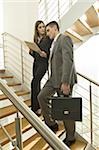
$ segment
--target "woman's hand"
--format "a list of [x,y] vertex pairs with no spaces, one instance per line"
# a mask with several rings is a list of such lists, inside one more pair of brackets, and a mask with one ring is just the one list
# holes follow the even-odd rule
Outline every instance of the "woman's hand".
[[43,51],[41,51],[40,54],[41,57],[47,58],[47,54]]

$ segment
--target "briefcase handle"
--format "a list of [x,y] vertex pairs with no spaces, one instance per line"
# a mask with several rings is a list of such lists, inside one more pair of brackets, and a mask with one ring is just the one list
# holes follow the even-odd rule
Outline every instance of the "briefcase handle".
[[61,90],[57,91],[57,95],[60,97],[70,97],[70,95],[66,95],[62,92],[64,91],[59,91]]

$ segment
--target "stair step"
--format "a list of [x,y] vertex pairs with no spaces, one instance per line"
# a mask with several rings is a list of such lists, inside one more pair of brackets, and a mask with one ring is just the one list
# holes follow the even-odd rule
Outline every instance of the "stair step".
[[[5,129],[7,130],[10,135],[12,139],[15,139],[16,135],[15,128],[15,122],[12,122],[12,123],[5,125]],[[22,134],[25,133],[33,128],[30,123],[25,119],[27,118],[22,118]],[[2,129],[0,127],[0,142],[2,146],[3,146],[11,141],[6,137],[6,136]],[[38,137],[38,135],[41,136],[37,133],[38,132],[34,133],[32,140],[36,138],[34,137]],[[29,138],[29,139],[24,142],[24,146],[26,146],[28,144],[28,140],[29,140],[29,143],[31,138]],[[43,118],[44,117],[40,116],[40,119],[43,120]]]
[[14,76],[8,71],[2,70],[4,71],[0,71],[0,78],[4,79],[9,78],[13,78]]
[[[41,150],[48,150],[49,146],[48,142],[47,144],[46,141],[42,138],[36,143],[35,147],[34,145],[31,150],[33,149],[34,150],[38,150],[36,149]],[[63,130],[57,131],[56,135],[59,137],[60,137],[60,135],[64,132],[64,128]]]
[[[6,129],[12,138],[13,140],[16,136],[15,127],[15,122],[12,122],[12,123],[5,126]],[[22,133],[24,133],[32,128],[32,127],[29,123],[24,117],[22,120]],[[0,129],[0,141],[2,146],[8,143],[9,141],[9,140],[6,136],[1,128]]]
[[84,150],[85,146],[86,148],[86,143],[83,142],[83,141],[75,140],[77,141],[73,144],[72,144],[70,148],[72,149],[70,150]]
[[21,85],[21,83],[20,82],[16,83],[17,82],[13,83],[15,82],[11,83],[7,83],[7,85],[10,87]]
[[5,75],[7,76],[0,75],[0,78],[4,79],[9,78],[13,78],[13,75]]
[[17,78],[13,77],[14,78],[9,78],[3,79],[7,84],[9,86],[14,86],[21,85],[21,83]]
[[[6,117],[15,113],[19,111],[14,107],[16,106],[12,105],[11,106],[3,107],[5,108],[0,108],[0,119]],[[27,106],[30,106],[31,104],[31,100],[29,99],[30,100],[26,100],[24,101]]]
[[37,143],[31,147],[31,150],[33,149],[34,150],[40,150],[46,145],[46,141],[42,138],[40,138],[39,141],[35,142]]
[[[28,150],[26,149],[31,150],[43,150],[41,149],[47,150],[49,148],[49,144],[37,133],[37,134],[32,136],[31,138],[27,140],[23,143],[24,147],[24,150]],[[64,132],[64,127],[63,123],[60,123],[59,126],[59,131],[57,131],[56,135],[59,136]]]
[[[56,135],[59,137],[65,132],[64,127],[64,125],[61,130],[61,125],[59,131],[57,131]],[[50,147],[47,142],[42,148],[42,150],[46,150],[50,149]]]
[[[87,144],[82,141],[76,140],[76,142],[70,146],[70,149],[73,150],[84,150],[86,146],[86,145]],[[41,149],[44,150],[51,150],[47,148],[49,147]],[[40,150],[39,148],[38,150]],[[34,149],[33,148],[33,150],[34,150]]]
[[[28,91],[22,91],[24,90],[15,92],[17,96],[21,96],[26,95],[31,93]],[[2,94],[0,96],[0,100],[6,100],[8,97],[6,95]]]
[[0,69],[0,73],[4,73],[5,71],[5,69]]
[[[38,133],[35,134],[24,142],[23,143],[24,150],[30,150],[31,149],[32,150],[31,148],[33,147],[33,145],[35,145],[41,139],[41,136]],[[33,150],[34,150],[34,149]]]

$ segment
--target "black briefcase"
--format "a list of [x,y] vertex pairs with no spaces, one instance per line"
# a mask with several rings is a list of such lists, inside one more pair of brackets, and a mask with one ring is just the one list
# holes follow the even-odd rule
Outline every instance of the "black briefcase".
[[69,120],[82,121],[82,98],[80,97],[61,97],[53,96],[55,97],[51,97],[47,98],[49,99],[50,115],[52,119],[57,120]]

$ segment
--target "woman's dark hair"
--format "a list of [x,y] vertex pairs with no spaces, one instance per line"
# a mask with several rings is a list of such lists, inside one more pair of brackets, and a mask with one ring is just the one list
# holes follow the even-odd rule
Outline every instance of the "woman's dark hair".
[[55,25],[57,28],[59,32],[59,26],[57,22],[56,21],[52,21],[50,22],[45,26],[47,27],[48,26],[53,27]]
[[[39,24],[43,23],[43,24],[45,23],[41,20],[37,20],[39,21],[36,21],[35,25],[34,38],[34,42],[38,43],[36,42],[38,42],[39,33],[38,32],[38,28]],[[46,34],[46,33],[45,32],[45,34]],[[44,36],[45,36],[45,35],[44,34]]]

